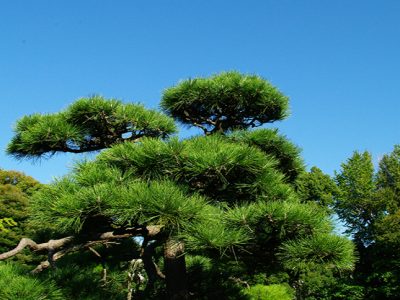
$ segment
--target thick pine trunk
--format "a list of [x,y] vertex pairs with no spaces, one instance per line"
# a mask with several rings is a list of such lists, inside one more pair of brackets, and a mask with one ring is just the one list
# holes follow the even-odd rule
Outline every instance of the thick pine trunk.
[[175,300],[188,299],[186,267],[184,253],[184,243],[171,238],[166,241],[164,251],[164,265],[165,269],[166,283],[168,299]]

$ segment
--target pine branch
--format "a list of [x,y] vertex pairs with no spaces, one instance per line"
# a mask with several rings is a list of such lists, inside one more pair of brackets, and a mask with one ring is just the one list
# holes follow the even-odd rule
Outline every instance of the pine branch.
[[[154,237],[162,230],[162,226],[153,225],[155,226],[139,227],[129,228],[95,234],[88,238],[86,242],[77,245],[73,244],[74,241],[79,240],[76,236],[70,236],[55,240],[50,240],[47,242],[38,244],[30,238],[22,238],[17,247],[7,252],[0,254],[0,261],[14,256],[21,252],[26,248],[29,248],[32,252],[46,251],[53,252],[49,259],[55,261],[67,253],[67,252],[76,251],[101,243],[107,243],[108,241],[136,236],[147,236]],[[60,249],[62,251],[55,252]],[[63,248],[68,246],[68,248],[64,249]]]
[[[204,134],[207,135],[209,131],[204,125],[200,124],[201,121],[196,119],[196,118],[191,117],[189,113],[186,110],[182,113],[184,113],[185,117],[186,120],[190,122],[195,126],[203,130]],[[216,125],[215,124],[214,121],[212,124]]]
[[74,236],[69,236],[64,238],[56,240],[49,240],[48,242],[44,243],[38,244],[34,241],[28,238],[22,238],[17,247],[7,252],[0,254],[0,260],[4,260],[14,256],[21,252],[26,248],[28,247],[33,251],[41,251],[45,250],[58,249],[70,243],[74,240]]

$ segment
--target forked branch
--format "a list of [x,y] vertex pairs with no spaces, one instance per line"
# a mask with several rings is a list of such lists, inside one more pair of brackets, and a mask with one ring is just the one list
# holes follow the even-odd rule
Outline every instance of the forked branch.
[[[18,245],[13,249],[7,252],[0,254],[0,260],[4,260],[14,256],[21,252],[26,248],[29,248],[33,252],[46,251],[52,253],[51,257],[54,262],[67,252],[76,251],[97,244],[106,243],[113,240],[126,238],[136,236],[148,236],[153,237],[160,233],[162,226],[158,226],[154,225],[154,226],[141,227],[127,228],[116,231],[112,231],[94,234],[90,236],[84,241],[82,243],[82,238],[79,239],[75,236],[70,236],[55,240],[50,240],[47,242],[39,244],[28,238],[22,238]],[[79,244],[74,244],[74,242],[79,240]]]

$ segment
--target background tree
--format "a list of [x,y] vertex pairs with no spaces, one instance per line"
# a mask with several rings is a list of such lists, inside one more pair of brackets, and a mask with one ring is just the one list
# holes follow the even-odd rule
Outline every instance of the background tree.
[[[354,280],[354,275],[350,272],[343,272],[336,270],[321,270],[315,269],[303,275],[303,287],[305,299],[364,299],[364,287]],[[301,202],[308,202],[315,203],[329,214],[334,222],[337,222],[337,217],[335,214],[335,203],[339,190],[334,179],[328,175],[323,173],[318,167],[312,167],[309,172],[302,172],[295,183],[296,190]],[[336,227],[341,225],[336,224]]]
[[[211,77],[185,81],[165,91],[161,104],[165,112],[185,123],[202,128],[206,136],[195,137],[180,141],[175,138],[164,140],[155,137],[167,137],[172,131],[171,125],[168,132],[158,130],[156,136],[140,137],[140,143],[132,143],[136,138],[123,142],[119,136],[109,149],[104,151],[93,161],[79,163],[72,173],[46,187],[35,198],[32,217],[34,223],[52,224],[53,235],[61,238],[40,244],[24,239],[15,250],[0,255],[0,260],[10,257],[27,245],[34,249],[49,250],[49,259],[37,269],[42,269],[73,252],[85,249],[103,253],[105,245],[113,248],[113,242],[139,235],[144,238],[138,257],[142,260],[147,276],[147,286],[149,290],[158,284],[157,278],[165,276],[167,296],[172,299],[187,299],[190,290],[197,298],[227,297],[231,291],[235,298],[249,285],[284,284],[290,295],[290,285],[295,287],[297,298],[303,298],[302,284],[304,275],[314,270],[351,270],[354,262],[352,245],[347,239],[332,235],[332,226],[324,210],[313,203],[300,203],[294,188],[294,182],[303,169],[298,149],[276,131],[266,130],[233,132],[281,119],[287,115],[287,98],[262,78],[230,72]],[[27,140],[18,139],[18,134],[31,129],[17,127],[17,136],[12,142],[9,151],[13,154],[14,144],[18,145],[15,155],[37,156],[58,151],[70,143],[68,139],[58,139],[54,150],[35,141],[34,152]],[[215,280],[202,286],[195,280],[196,276]],[[101,141],[103,133],[90,134]],[[103,99],[99,102],[107,108],[109,103]],[[90,128],[104,128],[91,124]],[[112,142],[110,137],[103,146]],[[158,259],[161,255],[163,267]],[[97,145],[91,150],[99,150]]]
[[[13,171],[8,171],[0,169],[0,253],[5,252],[14,248],[21,238],[31,233],[27,221],[29,215],[29,198],[43,186],[40,183],[32,178],[19,172]],[[21,255],[19,259],[23,259]],[[29,257],[25,257],[26,260]]]
[[316,167],[312,167],[309,172],[303,172],[299,177],[296,182],[296,190],[302,202],[315,202],[325,209],[330,213],[335,200],[335,196],[338,194],[338,189],[333,179],[328,175],[323,173],[320,169]]
[[341,172],[336,175],[336,181],[339,188],[339,193],[336,200],[336,210],[339,216],[349,228],[348,233],[354,234],[354,239],[358,245],[362,245],[372,241],[373,222],[378,218],[381,211],[380,199],[376,197],[376,183],[374,179],[374,169],[370,153],[366,152],[360,153],[356,151],[350,159],[344,164],[343,163]]
[[398,233],[399,225],[399,212],[400,160],[400,147],[396,145],[391,153],[384,155],[380,161],[376,173],[374,170],[370,153],[366,152],[362,153],[357,152],[342,166],[342,170],[335,176],[340,191],[338,195],[336,205],[339,216],[347,223],[356,243],[360,258],[355,273],[360,283],[365,286],[366,296],[370,299],[399,299],[400,291],[398,287],[399,273],[398,268],[400,260],[398,249],[400,238]]

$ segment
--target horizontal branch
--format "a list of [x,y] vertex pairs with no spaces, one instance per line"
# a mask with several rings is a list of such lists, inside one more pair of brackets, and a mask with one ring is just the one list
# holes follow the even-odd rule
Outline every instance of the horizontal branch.
[[24,249],[28,247],[29,249],[33,251],[52,250],[58,249],[66,245],[74,240],[74,236],[69,236],[64,238],[56,240],[49,240],[48,242],[44,243],[38,244],[34,241],[28,238],[22,238],[17,247],[7,252],[0,254],[0,260],[4,260],[8,258],[12,257],[24,250]]
[[[55,240],[50,240],[47,242],[38,244],[30,238],[22,238],[17,247],[7,252],[0,254],[0,261],[14,256],[21,252],[26,248],[36,252],[45,250],[54,252],[53,259],[55,261],[61,256],[66,254],[62,252],[55,252],[68,246],[69,252],[75,247],[75,251],[85,248],[91,245],[107,241],[126,238],[136,236],[142,236],[155,237],[161,230],[162,226],[155,226],[139,227],[129,228],[113,231],[95,234],[88,238],[86,242],[82,242],[82,238],[79,239],[74,236],[70,236]],[[75,245],[69,246],[76,240],[80,241],[79,245]]]
[[44,270],[50,267],[52,263],[53,263],[64,256],[69,253],[75,252],[87,249],[93,249],[90,247],[92,247],[99,244],[106,244],[111,242],[102,240],[100,241],[94,241],[88,242],[84,244],[74,245],[65,249],[59,251],[53,254],[50,262],[50,259],[43,261],[33,270],[30,272],[33,274],[39,273]]

